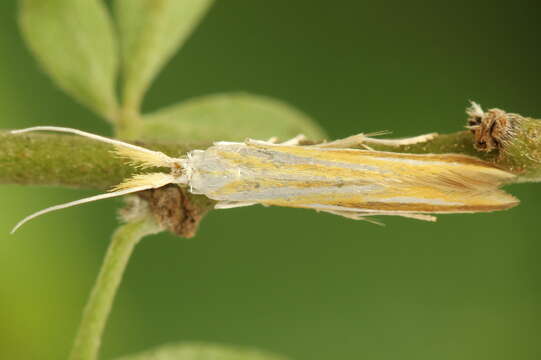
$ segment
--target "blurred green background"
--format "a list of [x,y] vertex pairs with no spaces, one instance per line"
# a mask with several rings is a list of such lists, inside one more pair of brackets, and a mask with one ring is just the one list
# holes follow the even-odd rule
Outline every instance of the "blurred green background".
[[[490,214],[441,216],[436,224],[404,219],[385,218],[386,228],[304,210],[255,207],[212,212],[204,221],[197,237],[186,241],[166,234],[147,238],[135,249],[106,331],[102,352],[105,359],[141,350],[167,342],[193,340],[258,347],[299,359],[541,359],[541,247],[539,232],[540,184],[513,185],[507,189],[522,200],[522,205],[510,211]],[[392,130],[395,136],[458,131],[465,123],[464,109],[470,99],[485,105],[540,118],[539,11],[535,1],[381,1],[371,0],[334,2],[309,0],[284,1],[218,0],[184,48],[165,68],[145,99],[146,112],[197,95],[242,90],[286,100],[314,118],[335,138],[363,131]],[[121,201],[104,201],[49,215],[32,222],[14,236],[8,236],[9,229],[24,216],[35,210],[96,193],[91,191],[1,185],[0,232],[0,359],[63,359],[67,355],[88,294],[117,221],[114,214]],[[112,134],[107,124],[60,92],[41,71],[23,44],[16,25],[16,2],[0,1],[0,128],[16,128],[44,124],[75,127],[102,134]]]

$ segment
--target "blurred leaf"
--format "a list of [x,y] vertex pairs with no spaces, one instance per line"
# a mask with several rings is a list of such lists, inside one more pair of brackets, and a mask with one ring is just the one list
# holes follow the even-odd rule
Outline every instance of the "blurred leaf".
[[127,106],[138,109],[143,96],[153,79],[163,66],[186,40],[212,3],[213,0],[115,0],[115,14],[118,20],[120,37],[124,79],[123,93]]
[[110,17],[102,2],[97,0],[20,0],[20,27],[27,44],[47,73],[51,76],[58,86],[81,102],[111,121],[116,110],[115,83],[118,62],[116,44]]
[[118,358],[115,360],[287,360],[284,357],[273,355],[256,350],[242,349],[234,347],[227,347],[219,345],[190,343],[176,344],[164,345],[160,347],[140,353]]
[[142,139],[146,140],[177,141],[241,141],[248,137],[256,139],[266,139],[275,136],[282,140],[286,140],[302,133],[312,140],[320,140],[325,138],[325,133],[313,120],[295,108],[281,101],[266,97],[240,93],[225,94],[209,95],[192,99],[145,116]]

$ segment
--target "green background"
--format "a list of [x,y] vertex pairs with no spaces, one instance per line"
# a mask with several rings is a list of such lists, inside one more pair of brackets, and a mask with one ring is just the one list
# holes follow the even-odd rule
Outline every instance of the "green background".
[[[335,359],[541,359],[541,279],[539,223],[541,188],[535,184],[520,184],[507,189],[522,200],[521,206],[502,213],[441,216],[436,224],[397,218],[385,218],[386,228],[304,210],[255,207],[211,212],[195,239],[184,240],[165,234],[147,238],[137,247],[116,300],[101,352],[106,359],[173,341],[194,340],[257,347],[304,360]],[[288,1],[218,0],[184,48],[164,69],[145,99],[146,112],[194,96],[227,91],[247,91],[286,100],[316,119],[334,139],[363,131],[392,130],[395,136],[458,131],[465,123],[464,109],[470,99],[485,105],[540,118],[539,13],[535,1]],[[18,220],[35,210],[96,193],[92,191],[2,185],[0,227],[0,359],[62,359],[67,355],[88,294],[117,221],[114,216],[120,200],[103,201],[52,214],[32,222],[12,237],[7,232]],[[17,128],[36,125],[68,126],[110,135],[109,126],[54,87],[23,45],[16,24],[16,2],[0,1],[0,128]]]

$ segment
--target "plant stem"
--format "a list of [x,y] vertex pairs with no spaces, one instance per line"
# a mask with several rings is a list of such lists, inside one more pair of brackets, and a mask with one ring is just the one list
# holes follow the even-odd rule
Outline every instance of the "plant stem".
[[142,237],[156,232],[160,230],[154,221],[148,218],[121,225],[114,234],[95,284],[85,308],[75,341],[69,359],[74,360],[93,360],[97,359],[103,333],[117,291],[129,259],[135,246]]
[[[127,162],[111,153],[112,146],[86,138],[66,135],[35,133],[12,135],[6,132],[0,132],[0,184],[38,185],[43,186],[57,186],[92,189],[108,189],[117,184],[127,177],[134,173],[134,168]],[[178,157],[183,155],[189,150],[206,148],[211,144],[144,144],[136,142],[145,147],[164,152],[171,156]]]
[[115,137],[122,140],[131,141],[136,139],[140,137],[141,123],[142,119],[135,105],[131,106],[125,106],[118,112],[115,124]]

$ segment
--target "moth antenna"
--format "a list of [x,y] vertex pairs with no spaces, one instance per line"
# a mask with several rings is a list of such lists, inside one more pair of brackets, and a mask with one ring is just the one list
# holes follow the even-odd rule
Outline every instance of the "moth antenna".
[[116,197],[124,195],[131,193],[148,189],[148,187],[141,187],[140,189],[134,188],[121,191],[117,191],[98,195],[85,198],[70,202],[49,207],[34,213],[26,217],[17,223],[11,231],[11,234],[15,233],[20,227],[29,221],[37,217],[47,213],[86,203],[95,201],[103,199]]
[[171,167],[173,163],[177,163],[179,159],[169,157],[161,152],[149,150],[143,147],[131,144],[118,140],[105,137],[95,134],[76,129],[63,127],[49,126],[38,126],[28,128],[10,131],[11,134],[18,134],[36,131],[48,131],[68,133],[74,134],[116,146],[116,151],[119,156],[130,158],[134,161],[143,163],[147,167],[155,166],[158,167],[160,166]]
[[32,214],[19,221],[11,231],[12,234],[27,222],[37,217],[47,213],[103,199],[118,197],[132,193],[160,187],[171,183],[175,180],[174,176],[163,173],[153,173],[147,174],[137,175],[132,178],[127,180],[113,189],[114,191],[85,198],[62,204],[49,207]]

